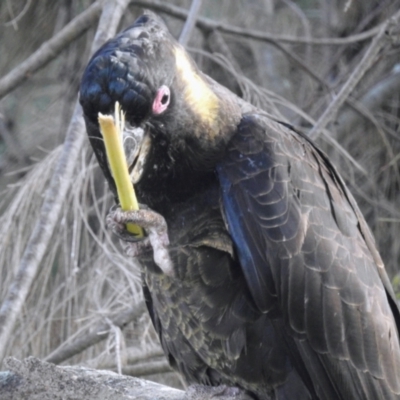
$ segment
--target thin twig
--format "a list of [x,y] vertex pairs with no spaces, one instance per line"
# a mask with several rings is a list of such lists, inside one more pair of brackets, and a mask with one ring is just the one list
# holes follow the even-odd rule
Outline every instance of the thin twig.
[[369,176],[367,171],[362,167],[360,163],[355,160],[353,156],[335,139],[331,136],[330,132],[326,130],[323,130],[321,134],[325,140],[337,149],[339,153],[340,153],[353,164],[355,168],[359,170],[363,175],[367,177]]
[[136,349],[131,349],[134,351],[127,351],[127,363],[129,364],[133,364],[142,362],[148,359],[155,358],[162,358],[166,356],[161,348],[162,347],[156,346],[158,347],[145,348],[144,350],[135,348]]
[[[11,284],[8,292],[0,309],[0,361],[4,358],[9,338],[26,299],[38,269],[40,263],[51,240],[51,236],[58,221],[63,203],[71,184],[74,171],[85,138],[84,127],[81,108],[77,101],[61,154],[48,188],[45,194],[39,217],[34,227],[22,257],[14,280]],[[114,35],[119,21],[129,1],[127,0],[112,1],[108,0],[103,7],[102,13],[92,48],[92,52],[100,46],[104,40]]]
[[[164,353],[160,346],[156,346],[148,348],[148,345],[143,348],[133,347],[129,347],[125,349],[124,354],[124,361],[125,365],[131,365],[141,363],[148,361],[165,357]],[[104,353],[94,358],[80,364],[84,365],[84,366],[96,369],[110,369],[115,368],[115,356],[112,354],[104,354]]]
[[99,16],[101,11],[101,7],[100,2],[96,2],[75,18],[53,37],[41,45],[38,50],[33,53],[24,61],[2,78],[0,80],[0,99],[10,92],[27,79],[35,72],[46,65],[52,60],[73,41],[89,28]]
[[[353,35],[343,38],[321,38],[297,37],[285,35],[276,35],[254,30],[245,29],[226,24],[203,17],[198,17],[196,23],[200,29],[209,30],[217,29],[224,33],[270,43],[273,42],[282,42],[290,44],[334,45],[344,45],[358,42],[368,40],[375,36],[381,30],[381,25],[359,34]],[[185,9],[168,3],[155,0],[132,0],[132,4],[170,15],[182,20],[186,20],[188,13]]]
[[339,109],[341,107],[355,87],[371,66],[379,52],[386,44],[388,40],[387,30],[390,25],[399,23],[400,11],[391,18],[386,21],[382,26],[379,32],[374,39],[358,65],[350,76],[337,95],[321,116],[313,128],[309,133],[309,136],[313,139],[317,138],[321,132],[334,117]]
[[4,23],[4,26],[13,26],[15,30],[19,29],[17,24],[27,12],[32,2],[32,0],[27,0],[27,1],[24,7],[20,13],[10,21]]
[[191,8],[190,8],[188,16],[179,38],[179,42],[182,46],[186,46],[191,36],[191,35],[196,23],[196,18],[197,20],[199,12],[202,4],[202,0],[192,0]]
[[212,53],[218,53],[222,55],[231,65],[236,73],[242,73],[241,67],[233,55],[231,51],[222,34],[218,30],[214,30],[207,36],[207,44],[210,49]]
[[[400,64],[394,67],[391,74],[378,82],[356,102],[362,105],[363,109],[371,111],[379,108],[385,100],[389,98],[392,95],[400,92]],[[350,109],[345,109],[339,116],[337,120],[338,129],[348,132],[352,131],[353,127],[360,121],[360,118],[366,117],[364,110],[355,111]]]
[[[306,44],[321,45],[342,45],[367,40],[381,32],[386,28],[387,21],[368,31],[343,38],[325,38],[317,39],[308,37],[302,38],[283,35],[275,35],[257,31],[240,28],[214,21],[210,19],[199,16],[196,22],[197,26],[207,32],[219,32],[261,41],[269,43],[279,50],[293,63],[303,70],[326,90],[331,94],[333,89],[302,60],[291,51],[285,48],[282,43],[298,44],[302,43]],[[153,0],[133,0],[132,4],[153,9],[156,11],[166,13],[179,19],[186,19],[189,13],[183,8]],[[345,98],[344,100],[353,110],[358,111],[353,105],[350,99]]]
[[[86,333],[78,337],[71,343],[67,345],[62,345],[45,358],[46,361],[53,363],[58,364],[68,359],[94,345],[106,339],[110,333],[110,322],[106,321],[98,325],[92,332]],[[115,326],[121,328],[128,324],[130,322],[139,318],[146,310],[143,302],[130,309],[113,316],[108,317],[109,321]]]
[[[251,39],[258,40],[271,44],[285,55],[290,61],[303,70],[316,81],[325,89],[331,92],[330,86],[320,77],[314,72],[313,68],[309,67],[306,63],[283,45],[284,42],[294,44],[304,43],[307,44],[338,44],[340,43],[319,43],[315,42],[310,38],[296,38],[283,35],[275,35],[262,32],[235,27],[218,22],[202,17],[198,17],[196,23],[198,27],[207,33],[214,32],[221,32]],[[156,10],[157,11],[167,13],[179,19],[185,19],[188,15],[187,11],[182,8],[174,6],[170,4],[162,4],[157,1],[151,0],[144,1],[140,0],[135,0],[131,3]],[[363,39],[365,40],[373,36],[371,33],[376,34],[379,30],[375,28]],[[349,44],[353,42],[352,37],[347,37],[348,41],[341,40],[340,44]],[[328,40],[335,40],[335,37]]]

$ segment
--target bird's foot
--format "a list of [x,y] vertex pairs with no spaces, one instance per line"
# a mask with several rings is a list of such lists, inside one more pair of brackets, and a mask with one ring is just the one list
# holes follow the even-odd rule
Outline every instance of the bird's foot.
[[[173,270],[172,263],[168,251],[169,242],[167,225],[163,216],[147,208],[143,208],[136,211],[124,211],[117,207],[113,207],[107,216],[107,226],[119,237],[127,255],[136,257],[142,254],[152,248],[154,260],[160,269],[167,275],[173,275]],[[126,223],[132,223],[142,227],[146,232],[146,236],[142,238],[138,238],[134,235],[128,232],[126,228]]]
[[188,388],[185,394],[184,400],[254,400],[254,398],[245,391],[241,389],[236,387],[232,387],[225,385],[216,386],[192,385],[188,387]]

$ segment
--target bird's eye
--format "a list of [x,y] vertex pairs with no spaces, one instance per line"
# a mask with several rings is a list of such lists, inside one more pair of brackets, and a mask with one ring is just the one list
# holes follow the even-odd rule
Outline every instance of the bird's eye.
[[169,102],[169,95],[165,94],[164,94],[161,100],[161,104],[165,105],[165,104]]
[[162,113],[163,112],[167,109],[170,102],[170,90],[166,85],[162,85],[157,91],[156,95],[154,99],[152,108],[153,114],[157,115]]

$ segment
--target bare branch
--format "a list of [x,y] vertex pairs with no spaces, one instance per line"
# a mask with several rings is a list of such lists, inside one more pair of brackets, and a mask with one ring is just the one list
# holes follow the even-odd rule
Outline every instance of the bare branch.
[[339,153],[341,153],[344,157],[350,161],[355,168],[361,172],[364,176],[368,177],[368,172],[361,166],[359,162],[358,163],[350,153],[339,143],[338,143],[336,139],[332,138],[332,137],[329,131],[325,130],[323,130],[321,134],[328,143],[329,143],[337,149]]
[[[91,346],[104,340],[109,336],[110,330],[110,323],[106,322],[100,324],[91,332],[83,334],[68,345],[62,345],[45,358],[46,361],[53,363],[58,364],[85,350]],[[130,322],[139,318],[145,311],[145,306],[143,302],[130,309],[113,316],[108,317],[112,324],[117,327],[122,328]]]
[[[9,290],[0,309],[0,361],[4,358],[8,341],[16,321],[26,299],[40,263],[51,240],[51,236],[58,221],[62,206],[71,184],[75,166],[84,143],[84,126],[81,107],[77,102],[67,133],[61,154],[48,188],[45,194],[39,217],[33,230],[22,257],[14,280],[10,286]],[[119,20],[128,3],[128,0],[113,1],[109,0],[104,5],[97,32],[92,49],[97,49],[101,44],[103,40],[115,34]]]
[[[354,35],[349,36],[345,38],[324,38],[296,37],[285,35],[276,35],[254,30],[250,30],[237,27],[219,22],[203,17],[198,17],[196,23],[199,28],[208,31],[217,29],[221,32],[233,35],[270,43],[281,42],[291,44],[333,45],[344,45],[367,40],[375,36],[380,31],[382,24],[370,30]],[[156,0],[133,0],[132,4],[167,14],[182,20],[186,20],[188,16],[188,12],[184,9],[165,2],[161,2]]]
[[[357,41],[369,39],[379,31],[378,27],[362,34],[351,36],[344,39],[333,38],[321,39],[314,39],[310,37],[302,38],[296,38],[283,35],[275,35],[262,32],[235,27],[218,22],[202,17],[198,17],[196,23],[198,27],[207,33],[214,32],[220,32],[246,38],[262,41],[271,44],[285,55],[290,61],[303,70],[316,81],[325,89],[329,91],[332,90],[324,80],[315,73],[313,69],[291,51],[285,48],[282,43],[286,43],[297,44],[301,43],[310,44],[332,44],[339,45],[348,44]],[[188,15],[187,11],[179,7],[164,3],[162,4],[157,1],[151,0],[143,1],[139,0],[135,0],[131,3],[141,6],[151,8],[157,11],[166,13],[180,19],[186,19]]]
[[212,53],[219,53],[224,56],[225,59],[228,60],[236,72],[241,73],[241,68],[238,62],[237,62],[223,36],[218,30],[213,30],[207,38],[207,43]]
[[184,46],[186,46],[191,36],[194,26],[195,26],[199,11],[202,4],[202,0],[192,0],[192,2],[190,10],[184,26],[180,35],[179,40],[180,44]]
[[[362,105],[363,109],[371,111],[378,108],[382,103],[392,95],[400,92],[400,65],[396,65],[391,74],[382,80],[378,82],[363,96],[356,102]],[[341,113],[338,118],[337,123],[339,129],[347,131],[351,131],[355,125],[359,122],[360,118],[367,117],[361,108],[358,113],[351,109],[347,109]]]
[[379,32],[374,39],[358,65],[343,86],[335,98],[329,105],[308,135],[314,139],[318,137],[321,132],[334,117],[339,109],[341,107],[355,87],[371,66],[379,52],[388,41],[388,36],[387,32],[389,27],[399,23],[400,15],[400,11],[391,18],[386,21],[382,26]]
[[[124,362],[127,366],[144,362],[156,359],[165,358],[164,352],[162,350],[160,346],[153,346],[151,347],[146,346],[143,348],[129,347],[124,350]],[[115,368],[115,355],[107,352],[106,354],[101,354],[98,356],[83,363],[82,365],[89,368],[100,369],[111,369]]]
[[30,77],[36,71],[43,67],[52,60],[73,41],[89,28],[99,16],[101,11],[101,6],[99,2],[96,2],[75,18],[59,32],[53,37],[41,45],[37,51],[36,51],[0,80],[0,99],[14,89],[20,84]]
[[10,21],[4,23],[4,26],[12,26],[15,28],[13,29],[18,29],[18,25],[17,24],[20,19],[25,15],[29,8],[32,2],[32,0],[27,0],[27,1],[24,7],[20,13]]

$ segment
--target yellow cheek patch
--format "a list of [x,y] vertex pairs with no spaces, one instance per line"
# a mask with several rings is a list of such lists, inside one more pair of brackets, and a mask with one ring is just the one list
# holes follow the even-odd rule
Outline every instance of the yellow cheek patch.
[[194,69],[189,59],[182,48],[178,47],[174,47],[174,51],[178,75],[183,82],[184,86],[184,97],[187,104],[191,107],[192,111],[200,117],[200,119],[211,127],[217,122],[218,108],[219,103],[218,98],[201,77]]

